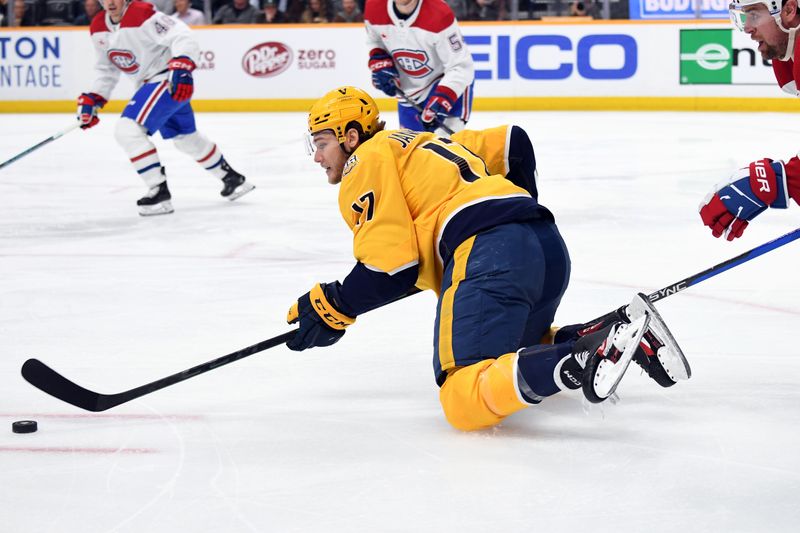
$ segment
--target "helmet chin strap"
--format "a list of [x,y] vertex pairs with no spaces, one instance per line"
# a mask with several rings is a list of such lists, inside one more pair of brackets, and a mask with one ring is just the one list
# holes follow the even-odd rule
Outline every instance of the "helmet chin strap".
[[797,31],[800,26],[788,29],[784,27],[778,15],[775,19],[779,28],[784,32],[788,34],[788,40],[786,52],[784,56],[778,60],[782,61],[787,61],[793,58],[796,36]]

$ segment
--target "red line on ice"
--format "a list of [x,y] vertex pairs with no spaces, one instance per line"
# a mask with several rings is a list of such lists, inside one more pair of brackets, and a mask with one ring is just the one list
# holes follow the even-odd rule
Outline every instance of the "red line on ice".
[[28,446],[24,447],[20,446],[0,446],[0,452],[21,452],[44,453],[63,453],[102,454],[148,454],[157,453],[158,450],[150,448],[111,448],[70,447],[46,446],[40,447]]

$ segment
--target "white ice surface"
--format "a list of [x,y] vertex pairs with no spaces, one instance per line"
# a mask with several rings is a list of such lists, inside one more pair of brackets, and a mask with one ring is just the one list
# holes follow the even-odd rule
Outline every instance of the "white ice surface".
[[[219,198],[220,185],[169,143],[156,139],[169,175],[175,214],[151,218],[138,217],[134,201],[146,191],[113,138],[114,117],[107,113],[92,131],[76,131],[0,171],[0,424],[0,531],[9,533],[160,532],[456,531],[605,532],[732,532],[797,531],[800,520],[800,353],[798,342],[800,243],[790,244],[656,304],[694,367],[692,380],[662,390],[633,367],[619,386],[620,403],[586,408],[579,394],[559,394],[487,431],[464,434],[448,426],[441,413],[431,367],[433,294],[422,294],[360,317],[338,345],[296,354],[280,346],[98,415],[80,411],[29,386],[18,373],[26,358],[36,357],[83,385],[105,393],[124,391],[290,330],[283,320],[289,305],[315,282],[341,279],[351,268],[351,235],[337,212],[336,190],[302,150],[303,114],[203,114],[197,122],[258,189],[233,204]],[[470,125],[478,129],[514,120],[531,132],[539,162],[541,201],[553,210],[572,254],[573,276],[556,323],[585,321],[628,301],[635,291],[652,292],[785,233],[797,226],[799,208],[764,213],[736,243],[713,239],[696,214],[703,196],[737,166],[763,156],[790,157],[799,147],[797,115],[679,113],[478,113]],[[55,115],[0,115],[0,160],[5,160],[62,128],[72,117]],[[38,434],[12,434],[12,421],[38,419]]]

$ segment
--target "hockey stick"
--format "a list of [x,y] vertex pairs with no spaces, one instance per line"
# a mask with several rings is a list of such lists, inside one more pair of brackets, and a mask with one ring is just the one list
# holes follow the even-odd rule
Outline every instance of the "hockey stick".
[[[115,394],[103,394],[91,391],[80,386],[69,380],[37,359],[29,359],[23,364],[22,375],[33,386],[67,403],[88,411],[99,412],[109,409],[222,366],[284,343],[293,337],[297,329],[261,342],[172,375],[124,392]],[[676,282],[647,296],[650,301],[655,302],[677,293],[741,264],[800,238],[800,227],[784,235],[703,271]],[[404,298],[419,291],[413,290],[395,301]]]
[[82,125],[78,120],[68,127],[29,148],[8,160],[0,164],[0,170],[21,158],[33,152],[68,133]]
[[[397,86],[396,90],[399,95],[412,107],[418,112],[421,117],[424,112],[423,106],[421,106],[406,95],[404,91]],[[445,125],[443,121],[437,116],[434,119],[435,124],[449,135],[456,133],[452,129]]]
[[[88,411],[101,412],[201,374],[287,342],[294,337],[298,330],[290,331],[204,363],[124,392],[113,394],[104,394],[91,391],[71,381],[37,359],[28,359],[22,366],[21,373],[25,380],[38,389],[67,403]],[[383,305],[398,301],[421,291],[415,287],[406,294]]]
[[693,275],[676,282],[648,295],[648,299],[652,302],[656,302],[733,268],[739,265],[800,238],[800,227],[791,232],[767,242],[737,256],[727,260],[699,273]]
[[65,402],[85,410],[95,412],[105,411],[111,408],[206,372],[284,343],[294,337],[296,329],[250,346],[147,384],[117,394],[105,394],[94,392],[72,382],[42,362],[36,359],[28,359],[23,365],[21,371],[23,377],[31,384],[44,392]]

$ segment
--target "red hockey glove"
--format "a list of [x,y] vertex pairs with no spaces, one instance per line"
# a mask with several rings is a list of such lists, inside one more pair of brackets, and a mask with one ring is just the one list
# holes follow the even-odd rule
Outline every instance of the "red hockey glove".
[[395,96],[396,92],[399,74],[391,56],[386,50],[375,48],[370,53],[368,65],[372,73],[372,83],[374,87],[382,91],[389,96]]
[[101,96],[95,93],[82,93],[77,100],[77,118],[81,123],[81,129],[88,129],[96,125],[99,121],[97,114],[98,110],[106,104],[106,100]]
[[327,285],[323,283],[315,285],[309,292],[300,297],[296,303],[292,305],[287,315],[287,321],[290,325],[299,321],[299,329],[295,337],[286,343],[288,348],[295,351],[299,351],[318,346],[328,346],[334,344],[344,335],[346,327],[355,322],[355,319],[344,314],[334,306],[338,292],[339,283],[335,282]]
[[741,236],[750,221],[769,207],[778,208],[788,208],[787,186],[783,162],[766,158],[749,164],[748,168],[739,169],[725,182],[716,186],[700,206],[699,212],[704,225],[711,227],[713,237],[725,236],[728,242]]
[[429,97],[420,118],[423,126],[427,131],[435,131],[451,113],[457,99],[457,95],[452,90],[445,86],[439,85]]
[[170,60],[167,65],[169,72],[168,78],[169,86],[169,92],[172,96],[173,100],[180,102],[186,101],[190,99],[193,93],[193,81],[192,72],[196,67],[195,63],[186,56],[180,56]]

